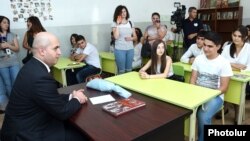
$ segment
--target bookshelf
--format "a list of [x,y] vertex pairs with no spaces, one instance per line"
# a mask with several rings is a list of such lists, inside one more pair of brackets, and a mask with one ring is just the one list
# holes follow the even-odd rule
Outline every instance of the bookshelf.
[[218,8],[200,9],[197,10],[198,16],[197,14],[198,19],[202,20],[203,23],[208,25],[210,26],[212,31],[214,31],[218,33],[222,36],[224,42],[230,40],[231,40],[231,34],[234,29],[238,26],[242,24],[242,15],[243,7],[241,6],[237,7]]

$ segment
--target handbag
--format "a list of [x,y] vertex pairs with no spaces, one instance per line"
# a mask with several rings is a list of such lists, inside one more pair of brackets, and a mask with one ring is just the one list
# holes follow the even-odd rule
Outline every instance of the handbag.
[[26,57],[22,59],[22,63],[24,64],[28,62],[33,56],[33,54],[31,52],[30,54],[28,50],[27,53]]
[[150,46],[148,39],[148,35],[145,42],[142,46],[141,53],[141,57],[144,58],[151,58],[151,44]]

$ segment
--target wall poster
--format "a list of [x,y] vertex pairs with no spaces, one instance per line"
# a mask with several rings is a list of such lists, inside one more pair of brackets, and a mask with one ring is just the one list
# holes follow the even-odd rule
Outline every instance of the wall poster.
[[26,22],[28,17],[32,16],[36,16],[41,20],[45,20],[43,21],[49,20],[53,20],[53,17],[51,13],[52,11],[51,0],[10,0],[10,6],[13,16],[13,22]]

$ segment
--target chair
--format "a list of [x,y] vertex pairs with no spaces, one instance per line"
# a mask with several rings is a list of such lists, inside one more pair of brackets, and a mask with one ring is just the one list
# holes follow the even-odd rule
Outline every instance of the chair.
[[223,126],[225,123],[224,110],[224,104],[221,109],[221,115],[222,119],[221,117],[222,123]]
[[180,81],[181,82],[185,82],[184,72],[185,74],[184,69],[184,67],[182,66],[173,64],[172,67],[173,67],[173,71],[175,76],[174,80]]

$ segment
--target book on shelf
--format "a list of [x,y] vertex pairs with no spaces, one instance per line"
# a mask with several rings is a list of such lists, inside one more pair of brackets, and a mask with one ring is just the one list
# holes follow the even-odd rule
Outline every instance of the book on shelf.
[[227,19],[227,12],[222,12],[221,15],[221,19]]
[[234,19],[238,19],[238,11],[235,11],[234,14]]
[[120,115],[124,114],[130,111],[137,109],[146,105],[147,104],[143,101],[132,98],[126,98],[128,99],[123,99],[104,105],[102,106],[103,110],[107,112],[116,117]]
[[232,12],[228,12],[227,15],[227,19],[233,19],[233,12],[231,11]]
[[222,13],[218,12],[217,13],[217,19],[221,19],[221,15],[220,14]]

